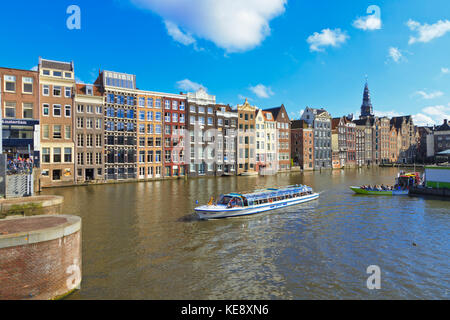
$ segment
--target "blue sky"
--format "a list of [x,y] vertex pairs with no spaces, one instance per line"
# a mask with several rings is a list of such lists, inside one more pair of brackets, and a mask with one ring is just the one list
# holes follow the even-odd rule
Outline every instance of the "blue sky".
[[[20,1],[3,3],[0,15],[0,35],[3,41],[0,51],[0,66],[29,69],[37,65],[39,56],[50,59],[75,62],[77,78],[85,82],[93,82],[101,69],[137,74],[137,85],[141,89],[176,93],[201,86],[206,87],[209,93],[217,96],[217,102],[235,105],[247,97],[252,104],[264,109],[284,104],[292,118],[298,118],[305,106],[326,108],[334,117],[359,112],[365,79],[367,74],[375,111],[380,115],[392,115],[413,114],[418,124],[441,123],[444,118],[450,119],[450,4],[448,0],[349,1],[235,0],[128,0],[103,1],[65,0],[49,1]],[[66,25],[68,5],[78,5],[81,11],[81,30],[69,30]],[[374,5],[380,10],[367,12],[368,7]]]

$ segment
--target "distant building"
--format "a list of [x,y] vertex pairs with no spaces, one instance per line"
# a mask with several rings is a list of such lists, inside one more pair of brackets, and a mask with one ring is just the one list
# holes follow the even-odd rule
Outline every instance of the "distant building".
[[255,106],[251,106],[246,99],[243,105],[237,105],[238,121],[238,162],[238,174],[248,174],[256,173],[256,133],[255,129],[256,121],[255,121],[257,109]]
[[363,102],[361,108],[361,117],[373,117],[373,108],[370,96],[370,92],[368,87],[368,83],[366,82],[364,90],[363,98]]
[[216,97],[207,93],[202,87],[196,93],[187,93],[187,101],[188,105],[187,116],[187,127],[189,134],[189,143],[186,150],[189,166],[188,175],[193,177],[200,176],[216,176],[214,148],[215,150],[215,129],[216,127],[214,122],[215,112]]
[[403,163],[412,163],[415,159],[417,144],[415,128],[413,121],[412,116],[408,115],[408,116],[393,117],[390,121],[390,124],[394,126],[397,130],[398,134],[401,138],[401,142],[398,146],[399,154],[398,158],[398,162]]
[[332,169],[332,148],[331,141],[332,143],[331,130],[331,116],[326,110],[322,109],[317,109],[306,107],[301,119],[305,121],[313,127],[314,133],[314,151],[315,170],[319,170],[322,168],[328,169]]
[[314,170],[314,132],[312,127],[306,121],[302,120],[293,120],[291,124],[291,157],[293,161],[294,165],[299,166],[305,171]]
[[356,167],[356,124],[351,121],[350,117],[345,117],[335,118],[332,119],[332,132],[337,135],[337,140],[338,144],[334,151],[334,152],[338,152],[339,156],[340,166],[343,167]]
[[283,104],[279,107],[263,110],[271,113],[276,123],[276,129],[278,133],[278,165],[279,171],[289,171],[291,168],[291,138],[290,140],[291,122],[285,108]]
[[276,174],[278,171],[278,136],[276,126],[276,122],[274,118],[272,113],[267,111],[262,111],[264,118],[264,123],[265,131],[264,129],[265,137],[265,161],[266,159],[264,170],[263,168],[262,173],[266,175],[269,174]]
[[436,126],[434,130],[434,153],[436,154],[446,150],[450,149],[450,126],[447,119],[445,119],[443,124],[439,126]]

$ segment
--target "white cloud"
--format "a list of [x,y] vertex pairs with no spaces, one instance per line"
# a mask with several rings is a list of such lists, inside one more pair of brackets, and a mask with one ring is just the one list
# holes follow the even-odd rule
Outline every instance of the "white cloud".
[[414,93],[416,94],[414,95],[418,95],[422,96],[423,99],[428,99],[426,100],[437,98],[443,96],[444,93],[440,91],[436,91],[428,93],[424,91],[418,91]]
[[434,24],[430,25],[426,24],[421,24],[411,19],[407,22],[407,26],[413,31],[417,31],[417,37],[411,36],[409,40],[409,45],[417,42],[421,42],[425,43],[429,42],[434,39],[444,36],[448,32],[450,31],[450,20],[440,20]]
[[415,125],[423,126],[428,125],[439,125],[443,123],[444,119],[450,119],[450,102],[447,106],[443,105],[432,106],[426,107],[420,112],[413,116],[414,121]]
[[34,71],[38,71],[38,66],[36,66],[38,65],[34,66],[29,70]]
[[187,45],[192,44],[199,39],[203,39],[211,41],[217,46],[224,49],[228,53],[247,51],[259,45],[271,33],[269,22],[274,18],[284,13],[287,0],[202,0],[131,0],[138,6],[153,11],[162,17],[165,22],[169,34],[174,40]]
[[330,46],[337,47],[346,42],[349,37],[346,33],[341,31],[342,30],[338,28],[333,30],[329,29],[323,29],[320,33],[316,32],[312,35],[307,38],[307,41],[310,45],[310,51],[324,51],[323,47]]
[[164,21],[168,34],[176,41],[185,45],[189,45],[196,42],[196,41],[190,34],[186,34],[181,31],[177,25],[172,22],[165,20],[167,21]]
[[397,48],[395,47],[390,47],[389,50],[389,55],[388,55],[394,62],[398,63],[404,59],[402,52]]
[[260,98],[269,98],[269,97],[274,95],[270,87],[266,87],[266,86],[262,84],[258,84],[258,85],[249,87],[251,88],[249,89]]
[[371,16],[361,17],[354,21],[353,26],[356,28],[364,30],[377,30],[381,29],[382,23],[380,18],[379,18],[374,15],[369,15]]
[[374,113],[375,116],[380,117],[389,117],[389,118],[401,116],[401,114],[394,110],[383,111],[381,110],[375,110]]
[[448,68],[441,68],[441,72],[444,74],[446,74],[450,73],[450,69]]
[[176,83],[177,87],[178,88],[185,91],[196,91],[202,88],[206,91],[207,91],[207,88],[203,86],[204,85],[192,81],[188,79],[184,79],[184,80],[179,81]]

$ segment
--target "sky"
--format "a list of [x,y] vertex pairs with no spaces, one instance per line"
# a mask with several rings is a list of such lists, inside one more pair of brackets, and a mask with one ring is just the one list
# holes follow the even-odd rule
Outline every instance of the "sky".
[[[248,98],[249,103],[263,109],[284,105],[292,119],[298,119],[306,106],[327,109],[334,118],[352,113],[359,118],[365,81],[368,79],[375,114],[381,116],[413,115],[417,125],[441,124],[444,119],[450,119],[450,2],[446,0],[399,0],[393,1],[331,0],[109,0],[99,1],[75,0],[10,1],[3,3],[0,13],[0,67],[31,69],[37,65],[39,56],[48,59],[74,62],[76,76],[79,82],[92,83],[100,70],[106,70],[136,74],[138,89],[172,93],[192,91],[202,87],[215,96],[217,102],[236,106]],[[80,12],[67,10],[75,4]]]

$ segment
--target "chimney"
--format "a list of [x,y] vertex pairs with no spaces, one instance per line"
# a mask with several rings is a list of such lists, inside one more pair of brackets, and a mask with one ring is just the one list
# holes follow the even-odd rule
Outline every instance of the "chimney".
[[448,120],[446,119],[444,119],[444,124],[447,124],[448,122]]

